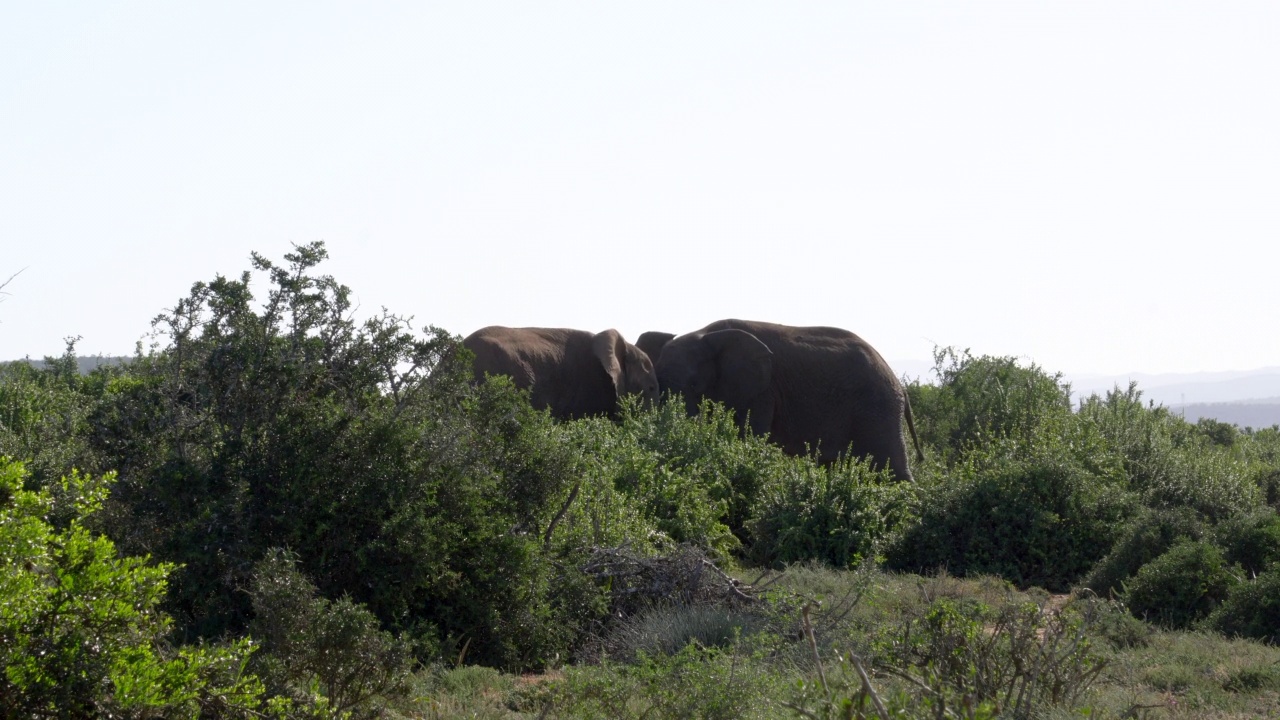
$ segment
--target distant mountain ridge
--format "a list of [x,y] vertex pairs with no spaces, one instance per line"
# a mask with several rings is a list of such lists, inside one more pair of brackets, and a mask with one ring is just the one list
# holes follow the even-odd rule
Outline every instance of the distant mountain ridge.
[[1164,374],[1131,373],[1122,375],[1092,375],[1068,376],[1074,396],[1077,400],[1094,393],[1103,394],[1116,387],[1126,389],[1130,381],[1136,381],[1145,398],[1167,406],[1196,405],[1248,401],[1280,397],[1280,367],[1269,367],[1248,371]]
[[1274,397],[1233,403],[1211,403],[1170,406],[1171,412],[1180,415],[1190,422],[1195,422],[1203,418],[1211,418],[1221,422],[1231,423],[1243,428],[1261,429],[1280,425],[1280,397]]

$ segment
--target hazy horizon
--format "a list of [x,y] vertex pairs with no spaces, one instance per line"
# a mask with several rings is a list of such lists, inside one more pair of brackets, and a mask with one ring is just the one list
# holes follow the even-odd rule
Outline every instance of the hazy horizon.
[[1280,302],[1268,251],[1280,238],[1280,98],[1269,92],[1280,51],[1270,34],[1280,19],[1275,3],[1134,2],[948,3],[937,1],[890,5],[723,6],[699,2],[614,5],[481,3],[448,6],[221,3],[215,6],[36,4],[0,9],[0,283],[18,270],[0,307],[0,359],[60,354],[66,336],[80,335],[84,354],[129,354],[155,315],[185,295],[193,282],[246,271],[253,250],[278,262],[293,244],[325,240],[332,259],[320,268],[353,289],[362,317],[386,308],[462,335],[489,324],[618,329],[632,339],[647,330],[688,331],[724,317],[849,328],[894,362],[928,362],[935,345],[1019,357],[1073,376],[1243,371],[1280,365]]

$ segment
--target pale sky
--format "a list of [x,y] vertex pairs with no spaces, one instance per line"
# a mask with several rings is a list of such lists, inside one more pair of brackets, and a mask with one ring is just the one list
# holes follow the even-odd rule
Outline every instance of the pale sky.
[[1023,358],[1069,373],[1225,371],[1280,365],[1280,3],[1227,1],[703,3],[669,3],[9,2],[0,7],[0,282],[20,269],[0,307],[0,359],[58,354],[65,336],[81,335],[81,353],[129,354],[156,314],[186,294],[193,282],[248,269],[251,250],[279,260],[292,244],[324,239],[333,258],[323,268],[353,289],[363,316],[385,307],[463,335],[488,324],[620,329],[630,340],[649,329],[681,333],[725,317],[848,327],[892,361],[927,360],[935,343]]

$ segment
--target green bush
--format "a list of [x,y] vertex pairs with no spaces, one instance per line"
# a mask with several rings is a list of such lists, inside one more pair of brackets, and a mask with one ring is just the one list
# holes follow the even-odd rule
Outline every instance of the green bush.
[[[618,423],[596,418],[572,423],[567,431],[588,462],[578,508],[570,511],[564,521],[578,535],[588,534],[596,546],[630,544],[639,548],[666,541],[695,544],[724,557],[737,550],[750,534],[747,528],[752,505],[766,481],[787,469],[792,460],[759,437],[743,436],[725,409],[705,402],[699,415],[689,417],[680,402],[666,402],[653,409],[644,409],[636,402],[625,402]],[[589,534],[584,519],[590,502],[601,517],[591,519]],[[614,519],[616,528],[601,519]]]
[[1280,560],[1280,514],[1268,507],[1253,512],[1243,513],[1227,519],[1215,526],[1213,535],[1216,542],[1224,551],[1226,562],[1242,566],[1248,574],[1256,575],[1267,569]]
[[1264,501],[1273,509],[1280,511],[1280,468],[1266,467],[1256,473],[1255,482]]
[[1014,357],[972,356],[968,350],[959,353],[951,347],[934,349],[936,385],[910,384],[907,389],[921,441],[930,446],[950,464],[959,460],[970,447],[982,446],[999,439],[1009,440],[1016,444],[1032,442],[1046,423],[1060,422],[1071,415],[1069,385],[1063,382],[1061,374],[1050,375],[1033,363],[1025,367]]
[[1226,596],[1235,579],[1230,572],[1219,548],[1204,541],[1182,540],[1158,557],[1142,567],[1126,585],[1123,599],[1135,615],[1167,627],[1185,628],[1208,615]]
[[0,717],[197,717],[203,713],[223,717],[253,717],[262,689],[260,682],[243,670],[252,647],[245,641],[217,647],[171,647],[166,643],[171,619],[158,609],[172,565],[150,565],[145,558],[119,556],[111,540],[88,531],[83,522],[98,511],[108,494],[113,476],[96,479],[73,473],[61,481],[61,493],[73,504],[67,527],[57,530],[45,520],[54,503],[50,491],[24,491],[25,469],[21,464],[0,456],[0,669]]
[[1079,461],[1071,444],[1046,432],[1037,448],[1023,449],[998,442],[981,451],[971,452],[953,476],[935,487],[922,490],[919,517],[888,550],[888,561],[892,568],[927,573],[940,568],[961,575],[996,574],[1023,587],[1033,585],[1064,592],[1106,554],[1124,520],[1136,511],[1136,499],[1115,476],[1099,474]]
[[1241,513],[1250,512],[1263,506],[1262,496],[1257,485],[1250,476],[1248,466],[1231,452],[1204,442],[1182,448],[1172,455],[1166,474],[1155,479],[1144,488],[1144,504],[1157,507],[1190,507],[1212,522],[1217,522]]
[[651,447],[651,443],[658,440],[672,440],[675,434],[693,434],[700,422],[695,418],[676,417],[671,407],[667,407],[647,417],[624,411],[622,427],[606,425],[604,421],[596,421],[593,426],[596,436],[591,446],[593,467],[591,473],[601,478],[624,496],[627,503],[638,510],[645,523],[666,538],[679,543],[690,543],[725,554],[739,544],[726,525],[731,490],[726,479],[717,475],[718,468],[678,456],[672,459]]
[[908,520],[916,489],[913,484],[893,482],[886,471],[876,472],[865,461],[846,459],[826,467],[819,466],[802,457],[786,465],[760,489],[749,524],[750,542],[746,556],[755,563],[767,566],[780,566],[814,559],[838,568],[854,567],[869,559],[876,559],[881,546]]
[[251,665],[266,683],[267,691],[303,707],[322,703],[325,710],[337,717],[380,717],[379,707],[405,696],[412,657],[406,644],[379,629],[377,620],[365,609],[344,597],[334,602],[317,596],[316,588],[295,568],[295,559],[285,552],[272,552],[258,565],[250,592],[255,613],[250,631],[262,644]]
[[1280,567],[1274,567],[1251,580],[1231,586],[1222,602],[1207,618],[1206,625],[1226,634],[1260,639],[1273,644],[1280,643]]
[[1206,532],[1204,524],[1193,510],[1187,508],[1144,509],[1117,529],[1118,538],[1105,557],[1098,561],[1083,580],[1082,584],[1102,596],[1109,597],[1122,590],[1124,583],[1148,563],[1163,554],[1177,542],[1183,539],[1200,539]]
[[286,255],[287,267],[254,255],[254,266],[271,280],[261,304],[250,291],[252,274],[200,284],[156,321],[158,349],[132,363],[128,376],[108,385],[88,422],[94,451],[120,470],[120,481],[103,525],[125,549],[179,564],[167,603],[185,639],[243,633],[252,614],[247,588],[255,566],[274,547],[297,551],[299,568],[327,598],[348,596],[371,610],[384,628],[408,634],[417,648],[466,648],[469,660],[507,667],[535,667],[568,653],[591,602],[563,604],[557,592],[584,584],[551,548],[555,522],[588,465],[581,451],[556,424],[504,379],[472,386],[469,357],[456,339],[435,329],[419,336],[404,318],[385,313],[360,325],[351,320],[350,290],[313,269],[326,257],[322,245],[312,243]]
[[943,597],[930,602],[919,617],[911,617],[881,632],[872,659],[875,665],[923,679],[931,691],[925,696],[941,707],[928,707],[939,717],[954,717],[944,711],[948,702],[955,709],[982,707],[1001,709],[1012,717],[1032,717],[1035,711],[1051,705],[1072,706],[1097,678],[1107,662],[1090,641],[1103,608],[1096,602],[1076,600],[1057,612],[1048,612],[1040,604],[1009,599],[992,606],[969,598],[957,599]]
[[76,468],[94,468],[88,446],[86,419],[92,408],[96,392],[114,371],[106,367],[87,379],[79,375],[74,349],[75,341],[70,340],[65,355],[58,358],[47,357],[41,369],[23,361],[0,363],[0,454],[24,462],[29,482],[36,487],[57,487],[59,479]]
[[1142,493],[1145,506],[1169,508],[1185,507],[1193,509],[1212,523],[1260,507],[1264,498],[1252,473],[1248,458],[1237,435],[1229,435],[1216,425],[1193,426],[1164,408],[1143,404],[1135,382],[1126,391],[1114,390],[1104,398],[1094,395],[1082,401],[1078,416],[1080,422],[1093,428],[1103,438],[1110,454],[1120,459],[1132,488]]

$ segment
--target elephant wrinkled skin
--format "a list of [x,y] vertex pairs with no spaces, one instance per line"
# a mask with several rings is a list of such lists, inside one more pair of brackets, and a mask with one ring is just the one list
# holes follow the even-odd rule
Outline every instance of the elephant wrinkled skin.
[[899,480],[911,480],[902,425],[904,416],[920,457],[920,448],[904,388],[878,352],[858,336],[843,329],[824,327],[794,327],[762,322],[723,319],[692,333],[677,336],[660,347],[656,370],[661,390],[682,393],[690,413],[695,412],[701,397],[721,402],[736,413],[739,423],[749,423],[752,432],[764,434],[790,454],[801,455],[817,448],[819,460],[827,464],[846,452],[869,457],[877,468],[887,465]]
[[646,353],[652,362],[656,365],[659,359],[662,349],[675,335],[670,333],[651,331],[642,333],[636,341],[636,346]]
[[539,409],[548,408],[553,416],[560,419],[573,419],[594,415],[616,415],[619,399],[626,394],[640,395],[647,403],[657,402],[658,386],[653,364],[645,353],[628,342],[613,328],[596,334],[580,330],[548,328],[514,328],[491,326],[476,331],[462,341],[474,355],[474,369],[477,380],[483,380],[486,374],[511,376],[517,387],[530,390],[531,403]]

